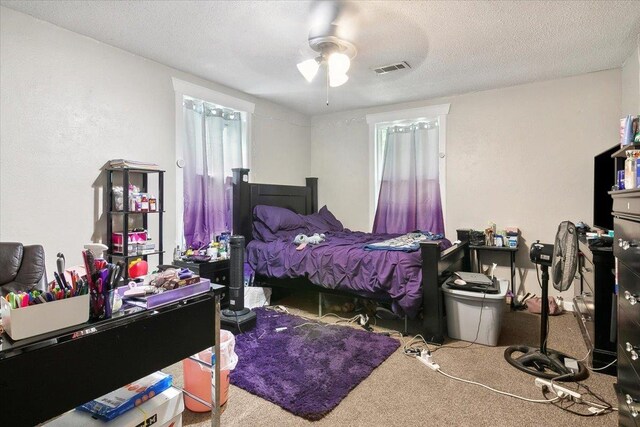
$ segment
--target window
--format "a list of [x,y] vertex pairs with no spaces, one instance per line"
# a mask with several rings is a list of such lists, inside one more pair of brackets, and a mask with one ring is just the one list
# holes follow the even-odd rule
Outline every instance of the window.
[[[449,111],[450,104],[375,114],[371,114],[366,116],[370,131],[370,224],[373,226],[380,193],[385,161],[385,154],[388,135],[393,135],[417,129],[426,129],[430,136],[430,144],[437,143],[438,158],[422,158],[418,164],[419,174],[421,170],[437,171],[439,183],[443,215],[445,212],[446,202],[446,161],[445,157],[446,137],[446,117]],[[399,169],[399,176],[408,173]],[[437,161],[437,165],[432,163]]]
[[254,109],[254,104],[183,81],[174,78],[174,88],[176,92],[176,154],[178,169],[176,175],[176,244],[182,247],[191,246],[201,246],[208,243],[218,234],[231,229],[231,220],[232,190],[231,180],[233,168],[243,167],[248,168],[250,163],[250,147],[251,115]]

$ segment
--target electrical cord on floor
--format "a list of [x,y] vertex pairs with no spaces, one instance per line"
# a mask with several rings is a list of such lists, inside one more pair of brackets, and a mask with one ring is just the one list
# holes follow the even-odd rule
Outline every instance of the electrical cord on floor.
[[[590,396],[594,397],[602,403],[597,403],[584,400],[579,403],[569,399],[570,405],[565,406],[561,403],[551,402],[551,404],[571,414],[583,417],[591,417],[605,415],[618,410],[615,408],[599,396],[592,392],[586,385],[579,384],[587,390]],[[577,405],[584,407],[585,406],[599,410],[596,412],[585,413],[570,409]],[[545,398],[547,398],[548,390],[543,389],[542,393]]]
[[617,362],[617,359],[615,359],[615,360],[608,364],[603,367],[597,368],[590,367],[588,363],[586,365],[587,369],[588,369],[595,372],[604,370],[608,368]]
[[273,306],[264,306],[265,309],[271,311],[284,314],[290,314],[289,310],[285,306],[281,305],[275,305]]
[[562,399],[559,397],[552,399],[548,399],[545,395],[545,399],[532,399],[521,396],[516,395],[511,393],[500,390],[494,388],[478,382],[464,379],[446,373],[439,368],[436,371],[444,376],[454,380],[482,387],[499,394],[530,402],[535,403],[553,403]]
[[[358,314],[350,318],[343,317],[333,313],[327,313],[316,319],[298,314],[296,314],[297,316],[310,321],[293,327],[295,329],[308,325],[325,326],[335,325],[341,323],[355,324],[360,326],[366,330],[370,331],[373,329],[369,325],[370,318],[364,314]],[[273,306],[264,306],[266,310],[272,311],[283,314],[291,314],[287,307],[280,305]],[[337,323],[328,323],[319,321],[322,319],[330,316],[338,318]],[[374,326],[376,324],[374,318]]]
[[403,355],[410,357],[418,357],[422,352],[426,352],[430,355],[432,351],[427,342],[421,334],[419,334],[405,342],[402,335],[400,339],[403,344]]
[[[551,390],[556,394],[558,394],[557,390],[554,384],[554,381],[556,381],[571,377],[575,374],[573,372],[569,372],[571,373],[564,374],[550,379]],[[545,397],[546,399],[546,394]]]
[[[295,314],[309,321],[296,326],[292,329],[297,329],[308,325],[321,326],[325,327],[343,322],[351,324],[357,324],[363,327],[367,326],[367,321],[361,314],[348,318],[340,316],[334,313],[327,313],[317,318],[312,318]],[[405,342],[404,336],[401,332],[392,330],[387,332],[373,332],[375,333],[392,337],[396,334],[403,347],[403,355],[414,357],[424,351],[430,351],[428,344],[422,335],[417,335]],[[264,306],[266,310],[284,314],[291,314],[287,307],[279,304],[274,306]],[[328,323],[319,321],[327,317],[334,317],[338,319],[336,323]],[[265,330],[258,339],[260,339],[266,332]],[[374,327],[376,325],[374,317]],[[364,324],[359,321],[363,320]]]
[[242,334],[243,333],[241,329],[240,325],[238,321],[238,316],[237,311],[234,310],[235,318],[237,327],[240,334]]
[[579,362],[582,362],[586,360],[590,355],[592,351],[592,349],[589,349],[586,355],[582,358],[578,360],[575,361]]
[[[576,382],[577,387],[572,390],[581,395],[588,395],[598,400],[599,402],[588,401],[581,398],[581,402],[578,402],[571,400],[571,404],[567,406],[560,405],[554,403],[554,405],[562,409],[575,415],[586,417],[604,415],[618,410],[594,392],[586,385],[580,382]],[[555,377],[550,380],[551,389],[556,395],[558,392],[554,383],[554,382],[574,375],[573,372]],[[597,412],[583,413],[569,409],[576,405],[583,405],[597,410]],[[547,398],[547,389],[543,387],[542,392],[544,397]],[[569,388],[569,383],[563,385],[564,388]],[[580,389],[587,390],[584,392]]]
[[602,367],[596,368],[590,366],[588,361],[587,360],[591,354],[592,350],[594,349],[589,349],[586,355],[586,356],[581,359],[577,360],[577,362],[581,362],[586,361],[585,365],[587,369],[593,372],[596,372],[604,370],[608,368],[617,362],[617,359]]

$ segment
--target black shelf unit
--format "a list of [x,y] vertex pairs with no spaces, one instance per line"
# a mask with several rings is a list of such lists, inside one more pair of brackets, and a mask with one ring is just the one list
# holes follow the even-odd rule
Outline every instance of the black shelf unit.
[[640,143],[634,143],[622,147],[611,155],[612,158],[626,158],[626,152],[630,150],[636,150],[640,149]]
[[[127,260],[140,257],[146,261],[148,256],[159,255],[159,260],[158,264],[163,264],[163,256],[164,252],[163,241],[164,192],[164,170],[137,168],[106,168],[107,178],[107,244],[108,248],[107,255],[109,262],[113,262],[114,258],[123,260]],[[129,227],[128,219],[129,215],[141,216],[143,227],[146,231],[148,227],[148,215],[158,215],[158,235],[157,250],[145,254],[137,255],[130,255],[128,249],[129,243],[128,239]],[[141,174],[142,182],[141,192],[148,192],[149,175],[157,175],[158,183],[157,210],[149,212],[129,211],[129,186],[132,174]],[[114,253],[112,237],[113,231],[113,220],[114,216],[123,216],[123,242],[122,253]],[[117,173],[122,175],[123,198],[123,211],[118,211],[114,210],[113,199],[113,189],[114,177]],[[128,280],[128,269],[125,269],[124,278]]]
[[611,158],[614,159],[615,169],[615,184],[612,188],[612,192],[608,193],[612,195],[624,193],[625,191],[632,192],[639,189],[637,188],[627,189],[621,190],[617,190],[617,175],[619,170],[624,170],[625,166],[625,161],[627,151],[634,150],[640,150],[640,143],[633,143],[622,147],[616,151],[611,154]]

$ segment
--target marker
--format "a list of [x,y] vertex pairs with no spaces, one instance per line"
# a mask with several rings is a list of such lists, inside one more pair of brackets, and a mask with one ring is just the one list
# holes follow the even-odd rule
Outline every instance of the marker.
[[64,290],[65,288],[64,284],[59,274],[55,271],[54,272],[54,276],[57,283],[59,287],[59,288]]

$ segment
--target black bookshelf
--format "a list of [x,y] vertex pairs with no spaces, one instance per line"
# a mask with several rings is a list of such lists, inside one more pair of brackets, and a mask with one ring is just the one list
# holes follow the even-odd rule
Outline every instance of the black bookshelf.
[[[107,168],[107,204],[106,208],[107,216],[107,245],[109,249],[107,253],[108,261],[121,260],[127,261],[134,258],[143,258],[146,262],[149,256],[159,256],[158,265],[163,264],[163,256],[164,252],[163,241],[164,191],[164,170],[136,168]],[[158,240],[156,249],[144,254],[129,255],[129,226],[128,219],[129,215],[141,216],[143,229],[148,230],[148,215],[158,216]],[[149,175],[156,175],[158,182],[158,190],[156,211],[147,212],[137,211],[129,211],[129,186],[131,182],[131,177],[135,174],[141,175],[142,183],[141,192],[148,193]],[[122,216],[123,235],[122,252],[115,253],[113,241],[113,220],[115,216]],[[123,199],[123,211],[115,211],[113,193],[114,179],[117,175],[122,175]],[[124,278],[128,280],[128,267],[124,273]]]

